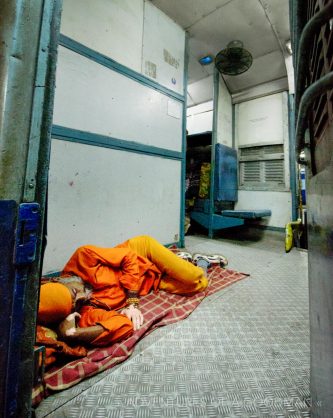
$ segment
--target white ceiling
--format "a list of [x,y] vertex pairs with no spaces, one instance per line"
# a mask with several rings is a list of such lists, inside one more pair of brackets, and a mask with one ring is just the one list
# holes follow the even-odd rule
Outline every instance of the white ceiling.
[[287,79],[285,60],[287,53],[285,46],[290,37],[289,22],[289,0],[151,0],[151,2],[165,13],[187,31],[189,35],[189,92],[197,91],[200,97],[191,97],[194,104],[202,101],[203,96],[213,96],[200,90],[200,85],[207,87],[212,78],[214,63],[204,67],[197,61],[200,57],[210,54],[215,55],[221,50],[225,48],[230,41],[239,40],[243,42],[244,46],[253,56],[253,65],[247,72],[237,76],[223,76],[231,93],[237,93],[274,80]]

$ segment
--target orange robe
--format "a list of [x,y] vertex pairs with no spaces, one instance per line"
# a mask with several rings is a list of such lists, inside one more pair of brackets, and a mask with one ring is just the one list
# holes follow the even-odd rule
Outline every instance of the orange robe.
[[103,326],[105,330],[99,337],[92,341],[92,345],[108,345],[130,336],[133,331],[132,322],[125,316],[116,311],[126,305],[126,290],[137,292],[141,295],[145,295],[153,289],[159,288],[173,293],[192,294],[204,290],[209,284],[202,270],[188,262],[181,259],[152,238],[148,236],[141,236],[130,239],[114,248],[103,248],[90,245],[80,247],[74,253],[64,268],[63,275],[77,275],[92,286],[93,294],[90,300],[90,305],[82,307],[81,312],[80,327],[88,327],[98,324]]
[[128,248],[103,248],[90,245],[78,248],[67,263],[63,270],[62,275],[77,275],[93,287],[93,294],[90,301],[93,306],[85,306],[80,310],[81,317],[79,323],[79,327],[89,327],[97,324],[102,326],[106,330],[92,342],[93,345],[102,346],[108,345],[126,338],[132,334],[133,330],[132,322],[125,316],[114,310],[126,306],[126,290],[135,291],[142,295],[147,294],[152,288],[157,289],[160,279],[160,272],[156,266],[146,258],[136,254]]
[[82,278],[82,280],[92,285],[93,289],[93,300],[108,309],[119,309],[126,305],[126,290],[135,291],[142,295],[149,293],[152,288],[157,289],[160,281],[160,271],[151,261],[137,254],[128,248],[103,248],[90,245],[80,247],[76,250],[64,268],[63,274],[76,275]]

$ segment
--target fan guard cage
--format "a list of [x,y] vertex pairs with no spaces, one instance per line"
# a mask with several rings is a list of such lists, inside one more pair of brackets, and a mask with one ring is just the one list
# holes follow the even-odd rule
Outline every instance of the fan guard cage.
[[251,53],[243,47],[243,43],[240,41],[233,41],[228,44],[226,48],[222,50],[216,55],[215,60],[215,65],[220,73],[233,76],[241,74],[247,71],[251,67],[253,60]]

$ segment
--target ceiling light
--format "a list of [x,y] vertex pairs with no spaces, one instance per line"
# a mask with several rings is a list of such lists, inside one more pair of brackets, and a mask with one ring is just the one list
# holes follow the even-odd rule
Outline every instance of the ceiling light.
[[199,63],[202,65],[208,65],[212,63],[214,59],[211,55],[206,55],[208,56],[204,56],[199,59]]
[[286,42],[286,48],[289,54],[292,55],[292,49],[291,42],[290,40]]

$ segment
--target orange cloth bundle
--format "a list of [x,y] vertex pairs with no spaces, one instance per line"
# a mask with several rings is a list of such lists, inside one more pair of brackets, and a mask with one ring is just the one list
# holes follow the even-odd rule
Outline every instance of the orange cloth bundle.
[[38,322],[45,325],[54,323],[59,322],[64,319],[71,313],[72,309],[72,299],[71,294],[68,288],[64,285],[60,283],[55,283],[51,282],[42,285],[40,289],[40,299],[38,315]]
[[86,357],[88,351],[85,347],[78,345],[72,347],[62,341],[59,341],[56,332],[49,328],[43,326],[37,325],[36,340],[37,345],[43,345],[46,347],[45,366],[48,366],[53,363],[59,359]]

